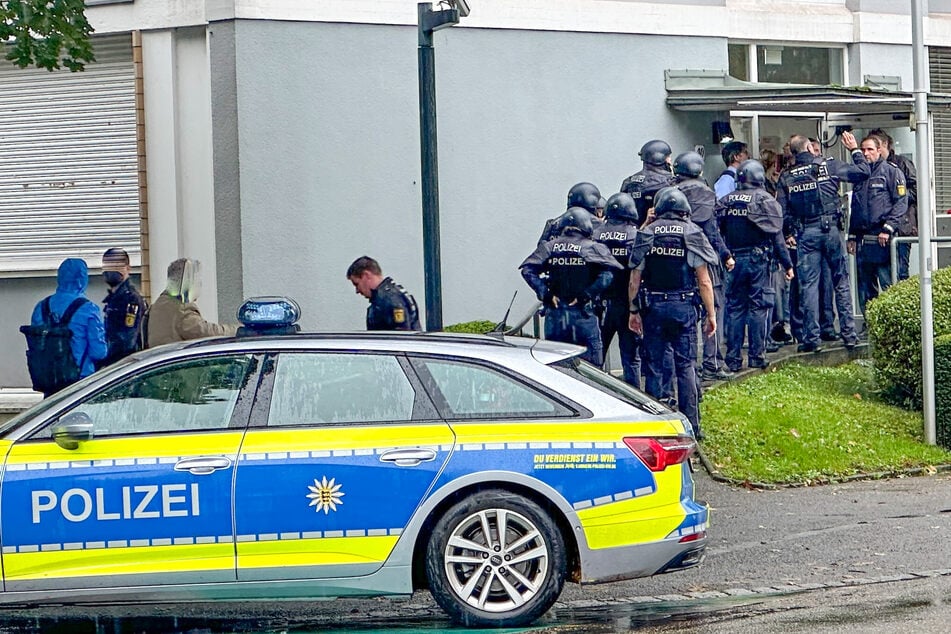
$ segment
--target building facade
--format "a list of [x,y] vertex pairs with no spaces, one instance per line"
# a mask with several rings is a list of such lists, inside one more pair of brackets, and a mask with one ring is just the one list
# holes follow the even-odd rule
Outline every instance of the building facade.
[[[202,260],[204,283],[199,303],[206,318],[231,321],[243,297],[286,294],[300,302],[306,330],[362,329],[366,305],[343,276],[356,256],[372,255],[425,306],[420,182],[416,4],[410,0],[320,0],[103,1],[87,3],[100,61],[81,74],[3,68],[0,80],[0,289],[4,296],[0,344],[15,352],[26,348],[15,326],[28,320],[33,304],[54,288],[57,261],[78,254],[98,268],[98,252],[111,245],[132,251],[152,298],[163,290],[167,263],[182,255]],[[722,168],[710,125],[721,120],[753,148],[779,146],[791,132],[827,134],[846,118],[797,108],[677,108],[668,104],[669,71],[699,71],[750,82],[860,86],[877,80],[891,90],[912,90],[911,3],[891,0],[554,0],[547,2],[471,1],[472,14],[435,35],[444,323],[501,318],[514,291],[518,291],[512,316],[526,313],[534,300],[516,268],[533,248],[546,219],[561,213],[571,184],[591,180],[608,196],[641,165],[635,153],[648,139],[666,139],[677,153],[701,146],[709,157],[707,175],[712,180]],[[951,47],[951,0],[930,0],[925,35],[935,68],[944,63],[943,47]],[[903,154],[915,151],[907,119],[879,112],[851,118],[856,129],[889,124]],[[0,387],[28,385],[25,359],[17,352],[0,362]],[[5,118],[9,103],[37,108],[59,103],[63,119],[37,114]],[[12,87],[7,77],[56,84],[46,93]],[[39,160],[41,156],[77,157],[83,151],[88,167]],[[70,118],[96,97],[104,110]],[[47,225],[36,242],[38,204]],[[92,299],[106,294],[98,277],[91,286]],[[77,87],[97,82],[85,96]],[[105,74],[116,84],[110,98]]]

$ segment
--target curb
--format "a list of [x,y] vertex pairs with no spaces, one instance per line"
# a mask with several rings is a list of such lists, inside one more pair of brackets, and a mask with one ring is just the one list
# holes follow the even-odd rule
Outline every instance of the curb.
[[722,590],[711,590],[652,596],[621,597],[613,599],[556,602],[552,609],[577,609],[611,605],[621,605],[656,604],[729,598],[738,599],[756,599],[762,597],[774,597],[790,595],[819,590],[904,581],[938,577],[951,576],[951,569],[939,569],[915,572],[894,574],[877,577],[850,577],[823,583],[807,583],[799,584],[787,583],[751,588],[732,587]]
[[[754,489],[771,490],[812,486],[903,477],[925,476],[943,472],[951,472],[951,464],[946,464],[870,473],[859,473],[848,476],[823,478],[800,483],[766,483],[743,480],[723,476],[703,453],[702,446],[698,444],[697,455],[703,468],[714,481],[735,486]],[[770,365],[765,369],[748,368],[736,373],[736,377],[729,381],[716,381],[705,386],[703,390],[713,390],[721,386],[734,384],[747,378],[795,363],[804,365],[835,366],[858,359],[868,358],[870,349],[868,342],[862,342],[852,350],[847,350],[843,345],[825,346],[818,352],[782,355],[781,351],[775,354],[776,358],[770,360]]]

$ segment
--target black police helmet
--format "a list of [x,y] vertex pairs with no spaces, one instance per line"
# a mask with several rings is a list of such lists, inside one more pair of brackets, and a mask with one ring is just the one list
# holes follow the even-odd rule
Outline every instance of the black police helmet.
[[665,141],[659,140],[651,140],[643,145],[638,155],[644,163],[650,165],[661,166],[665,164],[667,159],[672,153],[671,147]]
[[675,159],[673,165],[674,174],[695,178],[699,177],[703,171],[704,163],[704,158],[698,153],[693,151],[689,151],[679,154]]
[[639,216],[635,202],[632,196],[628,193],[621,192],[610,196],[606,203],[605,212],[605,217],[610,220],[621,220],[635,222],[639,222]]
[[751,188],[764,187],[766,180],[766,176],[764,167],[758,160],[752,159],[748,159],[739,166],[737,173],[737,183],[745,188]]
[[582,182],[575,185],[569,190],[567,200],[567,207],[581,207],[594,214],[601,198],[600,190],[594,184],[587,182]]
[[666,187],[658,192],[654,198],[654,204],[655,214],[658,216],[674,214],[684,218],[689,218],[691,210],[688,200],[682,191],[675,187]]
[[592,214],[583,208],[575,206],[570,208],[559,218],[558,229],[559,234],[571,232],[578,233],[585,237],[590,238],[593,234]]

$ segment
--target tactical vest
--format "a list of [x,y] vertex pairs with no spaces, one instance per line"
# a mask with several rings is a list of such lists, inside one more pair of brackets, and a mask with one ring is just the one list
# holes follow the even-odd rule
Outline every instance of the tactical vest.
[[[691,221],[698,224],[706,222],[712,218],[712,212],[716,202],[716,196],[703,180],[696,178],[687,178],[676,183],[676,187],[685,195],[691,207]],[[705,206],[703,198],[708,198]]]
[[591,270],[583,256],[584,243],[587,239],[575,234],[570,233],[560,236],[551,242],[551,253],[547,261],[547,267],[549,274],[549,289],[555,296],[569,300],[576,297],[586,289],[591,282]]
[[[628,266],[630,255],[630,244],[636,238],[637,228],[634,224],[616,220],[610,220],[595,230],[594,237],[596,241],[602,243],[609,248],[612,254],[620,265],[626,270]],[[628,275],[615,272],[611,285],[604,292],[602,296],[606,299],[622,299],[626,301],[628,297]]]
[[622,187],[622,192],[629,193],[634,200],[640,218],[645,218],[648,210],[654,205],[654,197],[657,192],[671,184],[672,176],[665,171],[645,169],[627,178]]
[[685,236],[686,222],[671,218],[662,218],[649,225],[654,234],[652,246],[645,257],[645,264],[642,276],[642,286],[649,291],[670,292],[688,292],[696,289],[696,278],[688,264]]
[[733,191],[721,200],[724,206],[718,212],[722,238],[731,251],[762,246],[764,241],[762,232],[748,219],[754,189]]
[[794,216],[801,221],[813,221],[823,215],[838,215],[839,200],[837,195],[832,190],[837,188],[830,176],[827,162],[823,159],[821,162],[794,166],[787,171],[784,179],[791,208]]

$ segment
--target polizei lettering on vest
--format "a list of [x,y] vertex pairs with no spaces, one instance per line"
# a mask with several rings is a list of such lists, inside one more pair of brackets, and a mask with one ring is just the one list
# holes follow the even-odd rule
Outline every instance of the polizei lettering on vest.
[[549,264],[555,266],[585,266],[585,259],[578,257],[554,257],[549,259]]
[[563,243],[559,242],[552,245],[552,253],[570,252],[581,253],[581,245],[572,243]]
[[729,202],[744,202],[748,203],[752,202],[752,194],[747,194],[733,193],[729,195]]
[[654,228],[654,235],[663,234],[684,234],[684,225],[655,225]]
[[60,496],[49,490],[32,490],[32,523],[39,524],[42,520],[42,514],[58,509],[63,518],[71,522],[82,522],[94,516],[96,521],[127,519],[145,519],[199,516],[200,511],[198,483],[178,484],[126,486],[121,488],[121,499],[108,496],[103,488],[97,488],[91,492],[81,488],[70,488]]
[[601,241],[622,241],[627,240],[627,233],[625,232],[611,231],[601,232],[598,239]]
[[797,193],[805,191],[814,190],[818,188],[818,183],[814,181],[809,182],[794,184],[788,187],[790,193]]
[[654,255],[670,257],[677,257],[681,258],[685,256],[685,250],[681,248],[671,248],[667,247],[653,246],[650,251],[650,255]]

